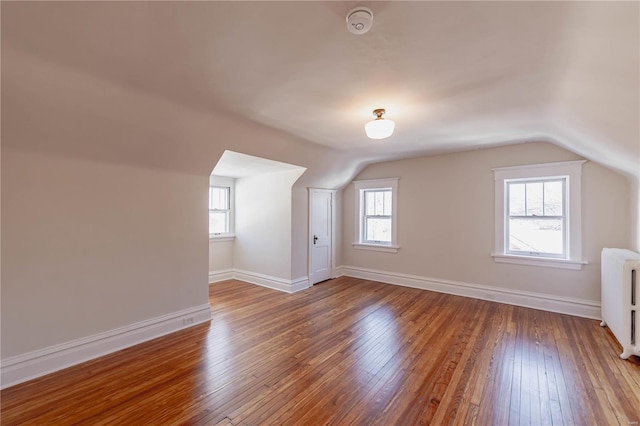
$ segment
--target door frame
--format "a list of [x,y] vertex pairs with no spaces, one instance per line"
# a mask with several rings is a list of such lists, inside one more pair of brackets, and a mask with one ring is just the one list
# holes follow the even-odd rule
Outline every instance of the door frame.
[[337,210],[336,195],[338,190],[334,189],[308,187],[308,269],[308,279],[311,283],[312,267],[313,235],[312,222],[311,217],[313,209],[312,202],[313,199],[312,194],[315,192],[328,193],[331,195],[330,224],[330,278],[336,278],[336,242],[337,236],[336,223],[335,219],[337,215]]

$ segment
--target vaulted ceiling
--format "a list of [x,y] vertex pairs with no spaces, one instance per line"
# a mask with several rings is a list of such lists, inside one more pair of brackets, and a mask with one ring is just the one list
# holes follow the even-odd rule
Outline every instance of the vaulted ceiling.
[[[224,111],[361,158],[395,158],[535,140],[547,140],[636,177],[640,175],[640,10],[638,2],[150,2],[2,3],[2,42],[4,47],[25,51],[42,58],[183,105],[212,112]],[[389,139],[374,141],[367,139],[362,128],[374,108],[387,108],[387,117],[396,121],[396,133]],[[356,5],[370,6],[375,16],[372,31],[359,37],[346,30],[345,14]]]

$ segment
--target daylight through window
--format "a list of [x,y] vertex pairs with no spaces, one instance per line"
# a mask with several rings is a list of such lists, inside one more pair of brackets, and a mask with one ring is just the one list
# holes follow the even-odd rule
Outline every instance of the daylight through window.
[[390,243],[392,234],[391,224],[392,210],[392,192],[390,188],[385,190],[364,190],[364,215],[363,219],[364,223],[364,241],[374,243]]
[[507,223],[507,252],[514,254],[541,255],[552,257],[565,257],[566,246],[565,187],[566,179],[540,180],[521,180],[507,181],[508,214]]
[[230,187],[210,186],[209,193],[209,233],[215,235],[226,234],[230,232]]

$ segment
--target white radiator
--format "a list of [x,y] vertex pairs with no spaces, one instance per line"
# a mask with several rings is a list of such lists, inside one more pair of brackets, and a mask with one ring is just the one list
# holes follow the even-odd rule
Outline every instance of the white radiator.
[[625,249],[603,248],[601,256],[601,311],[602,319],[601,326],[608,326],[623,348],[621,358],[626,359],[633,355],[640,355],[640,296],[638,292],[640,277],[640,254]]

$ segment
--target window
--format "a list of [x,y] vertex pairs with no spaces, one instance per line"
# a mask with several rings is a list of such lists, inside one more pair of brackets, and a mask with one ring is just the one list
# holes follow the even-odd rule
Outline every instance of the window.
[[391,224],[392,220],[392,193],[391,189],[373,189],[371,190],[364,190],[363,211],[363,236],[362,241],[366,243],[379,244],[390,244],[392,233]]
[[215,235],[228,234],[230,231],[230,222],[229,218],[230,214],[230,187],[210,186],[209,191],[209,233]]
[[507,243],[506,252],[510,254],[519,254],[563,258],[566,258],[566,233],[565,196],[566,178],[546,180],[509,180],[505,182],[507,187],[507,208],[506,233]]
[[570,269],[580,269],[584,263],[581,259],[581,223],[580,200],[581,167],[584,161],[563,162],[502,168],[494,169],[496,198],[496,236],[494,258],[497,262],[556,267]]
[[234,199],[235,179],[212,175],[210,179],[209,194],[209,235],[211,239],[220,240],[230,239],[234,238]]
[[398,251],[396,226],[397,220],[397,178],[390,179],[380,179],[354,182],[356,195],[356,240],[353,245],[355,248],[394,252]]

